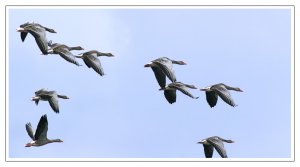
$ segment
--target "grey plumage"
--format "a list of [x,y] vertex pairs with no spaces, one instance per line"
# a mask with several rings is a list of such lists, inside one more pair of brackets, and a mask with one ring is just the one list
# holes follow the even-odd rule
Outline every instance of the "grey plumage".
[[48,28],[36,23],[28,23],[28,22],[21,25],[19,26],[21,27],[16,30],[19,32],[21,32],[21,38],[22,42],[24,42],[26,37],[28,33],[32,34],[35,39],[36,42],[39,48],[44,55],[48,54],[48,43],[46,35],[46,31],[53,33],[57,33],[52,29]]
[[40,120],[37,126],[35,133],[33,133],[33,130],[30,122],[25,125],[26,129],[26,130],[28,134],[32,140],[32,142],[26,144],[26,147],[37,146],[41,146],[49,143],[56,142],[63,142],[62,140],[58,139],[52,139],[52,140],[47,138],[48,126],[48,124],[47,115],[43,115],[40,119]]
[[196,89],[198,89],[193,85],[185,84],[181,82],[173,82],[169,84],[164,88],[159,89],[162,90],[164,90],[164,94],[166,99],[167,99],[168,102],[172,104],[172,103],[176,102],[176,91],[178,90],[184,94],[194,99],[198,99],[200,97],[196,97],[194,96],[189,92],[187,88]]
[[37,106],[39,102],[39,100],[46,101],[48,101],[51,107],[54,111],[55,113],[59,113],[58,97],[59,98],[68,99],[70,98],[64,95],[60,95],[56,93],[58,92],[54,91],[48,91],[45,89],[41,89],[35,92],[35,96],[33,98],[32,96],[32,101],[36,101],[35,102]]
[[104,75],[104,71],[101,64],[100,60],[97,58],[100,56],[114,57],[115,56],[110,53],[104,53],[94,50],[92,50],[87,52],[80,54],[82,55],[76,56],[74,57],[83,59],[84,62],[88,68],[92,68],[92,69],[102,76]]
[[82,66],[76,61],[75,55],[74,55],[69,51],[74,50],[83,50],[83,48],[79,46],[75,47],[70,47],[64,44],[54,43],[53,45],[51,41],[50,42],[49,40],[48,45],[51,48],[48,51],[49,54],[58,54],[64,59],[69,62],[74,64],[78,66]]
[[218,84],[212,85],[212,86],[200,89],[201,90],[206,92],[206,99],[210,107],[214,107],[217,104],[218,96],[220,96],[222,100],[231,106],[235,107],[236,106],[237,106],[231,96],[229,91],[227,90],[233,90],[241,92],[243,92],[240,88],[236,87],[231,87],[222,83],[220,83]]
[[203,144],[204,150],[204,151],[206,158],[212,158],[213,154],[213,150],[216,149],[216,150],[222,158],[228,158],[223,142],[231,143],[235,143],[234,142],[233,140],[227,140],[217,136],[213,136],[202,140],[203,141],[198,142],[198,144]]
[[178,61],[172,60],[166,57],[162,57],[152,61],[148,64],[145,64],[144,67],[151,67],[151,68],[153,71],[157,80],[157,81],[161,88],[164,88],[166,84],[166,77],[168,77],[171,82],[176,82],[176,78],[175,73],[173,69],[173,64],[186,65],[186,63],[182,61]]

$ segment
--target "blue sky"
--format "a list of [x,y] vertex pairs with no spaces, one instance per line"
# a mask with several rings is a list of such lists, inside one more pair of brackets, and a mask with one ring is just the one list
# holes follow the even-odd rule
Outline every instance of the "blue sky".
[[[225,144],[229,158],[291,158],[291,11],[287,9],[201,9],[12,9],[8,10],[9,36],[9,144],[9,158],[184,158],[204,158],[203,146],[195,143],[205,138],[216,135],[236,141],[232,144]],[[157,83],[152,70],[143,66],[152,60],[165,55],[172,59],[185,61],[187,66],[174,66],[177,78],[181,82],[195,85],[199,88],[222,82],[232,86],[239,86],[244,92],[230,92],[238,106],[234,108],[229,106],[219,99],[217,106],[211,109],[207,104],[204,93],[197,90],[190,91],[200,99],[192,99],[178,92],[177,102],[171,105],[165,99]],[[57,34],[46,33],[48,40],[73,46],[81,45],[86,51],[95,49],[104,52],[112,52],[116,57],[100,57],[106,76],[100,77],[93,69],[88,69],[82,61],[78,60],[83,66],[79,67],[67,62],[58,55],[41,55],[33,37],[29,34],[23,44],[16,29],[20,24],[33,21],[56,30]],[[60,138],[65,142],[50,144],[36,148],[24,148],[25,144],[31,140],[25,130],[25,124],[30,121],[35,129],[42,114],[47,114],[49,123],[48,138]],[[47,88],[69,96],[69,100],[60,99],[60,114],[55,114],[46,101],[37,106],[29,100],[39,88]],[[83,52],[74,50],[75,55]],[[220,157],[215,151],[214,157]]]

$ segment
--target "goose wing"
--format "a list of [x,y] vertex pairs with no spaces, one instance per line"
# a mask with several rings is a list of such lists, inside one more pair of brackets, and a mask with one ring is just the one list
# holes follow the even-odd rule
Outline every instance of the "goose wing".
[[28,134],[32,140],[35,140],[33,133],[33,132],[32,128],[31,123],[27,123],[26,126],[26,130]]
[[22,42],[24,42],[26,37],[28,33],[29,32],[22,32],[20,33]]
[[[22,42],[24,42],[26,37],[28,33],[29,32],[21,32],[20,34]],[[25,23],[21,25],[20,26],[20,27],[25,29],[26,26],[31,25],[29,23]]]
[[100,60],[95,56],[91,54],[87,54],[89,55],[85,55],[84,59],[83,59],[85,63],[89,68],[92,67],[96,72],[102,76],[104,75],[104,73]]
[[67,61],[74,64],[78,66],[80,66],[80,65],[76,60],[75,56],[66,48],[62,47],[57,47],[56,49],[55,47],[55,52],[56,52],[63,58]]
[[176,78],[175,73],[172,66],[173,66],[172,61],[165,59],[157,59],[153,61],[154,64],[161,69],[166,76],[173,82],[176,82]]
[[218,96],[216,92],[212,91],[208,91],[204,92],[206,93],[206,99],[210,107],[214,107],[216,105],[218,98]]
[[46,36],[46,33],[44,28],[37,28],[39,27],[35,28],[35,34],[34,36],[37,44],[43,54],[48,54],[48,44]]
[[207,158],[212,158],[213,154],[213,149],[215,148],[211,145],[205,144],[203,144],[205,156]]
[[164,95],[167,101],[171,104],[176,102],[176,90],[170,89],[166,89],[168,90],[164,90]]
[[215,85],[211,87],[211,90],[215,91],[221,98],[224,101],[228,104],[234,107],[236,106],[236,105],[231,97],[230,93],[229,92],[225,87],[224,85],[218,84],[220,85]]
[[192,98],[196,99],[199,97],[194,97],[187,89],[183,84],[178,82],[174,82],[174,83],[169,84],[169,87],[176,89],[180,91],[184,94]]
[[222,158],[227,158],[226,149],[225,151],[224,145],[222,141],[216,138],[210,138],[206,140],[215,148]]
[[164,88],[166,84],[166,76],[161,69],[155,66],[151,66],[152,69],[155,75],[157,81],[161,88]]
[[40,120],[37,127],[34,138],[36,139],[34,140],[42,140],[47,138],[48,125],[47,116],[48,115],[43,115],[40,119]]
[[56,93],[55,94],[54,92],[48,100],[49,103],[51,107],[54,111],[55,113],[59,113],[59,112],[58,97]]

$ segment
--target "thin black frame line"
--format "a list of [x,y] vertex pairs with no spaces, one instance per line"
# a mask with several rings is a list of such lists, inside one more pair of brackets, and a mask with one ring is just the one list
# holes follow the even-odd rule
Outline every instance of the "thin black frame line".
[[295,57],[296,51],[295,47],[296,45],[295,36],[296,32],[295,27],[296,14],[295,5],[5,5],[5,20],[4,18],[5,24],[5,50],[4,48],[5,54],[5,106],[5,137],[5,162],[295,162],[296,150],[295,146],[294,149],[294,155],[293,160],[281,161],[99,161],[101,160],[93,161],[8,161],[7,158],[7,139],[6,141],[7,135],[6,124],[7,122],[6,117],[7,113],[6,112],[7,107],[6,103],[7,87],[6,82],[7,77],[6,72],[7,68],[6,63],[7,43],[6,45],[7,38],[6,31],[7,33],[6,25],[7,21],[6,16],[7,12],[7,7],[14,6],[41,6],[39,7],[46,6],[94,6],[135,6],[133,7],[140,6],[191,6],[189,7],[196,6],[231,6],[235,7],[242,6],[264,6],[262,7],[269,6],[269,7],[276,6],[287,6],[292,7],[292,8],[294,15],[293,24],[294,22],[294,40],[293,38],[294,46],[294,74],[293,78],[294,84],[294,132],[294,147],[296,143],[295,140],[295,135],[296,129],[295,131],[296,111],[295,113],[296,107],[295,103],[296,101],[296,97],[295,93],[296,87],[295,82],[296,72],[295,67],[296,69],[296,55]]

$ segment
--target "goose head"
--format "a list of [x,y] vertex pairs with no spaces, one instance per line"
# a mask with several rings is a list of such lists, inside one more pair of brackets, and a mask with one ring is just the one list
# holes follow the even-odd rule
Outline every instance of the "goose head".
[[107,53],[106,56],[109,57],[113,57],[115,56],[111,53]]
[[148,63],[143,66],[145,67],[151,67],[152,65],[152,63]]
[[17,28],[16,31],[19,32],[27,32],[27,30],[21,27],[19,28]]
[[25,147],[29,147],[34,146],[32,145],[36,142],[34,141],[31,142],[26,144]]
[[172,63],[175,64],[182,65],[186,65],[188,64],[183,61],[174,61],[173,59]]
[[40,100],[40,97],[39,96],[35,96],[31,98],[31,102],[32,101]]
[[235,88],[236,91],[243,92],[240,88]]
[[206,141],[208,140],[204,139],[196,143],[199,144],[206,144],[208,142]]

